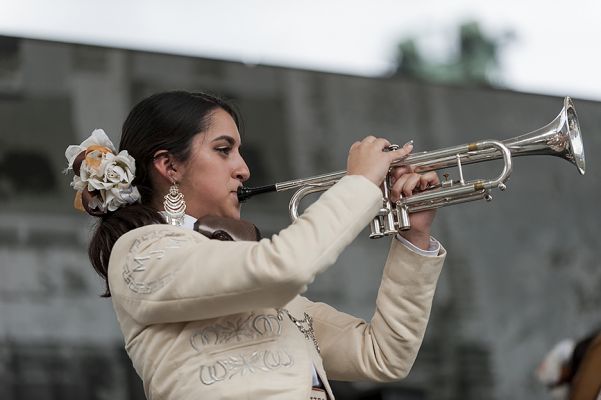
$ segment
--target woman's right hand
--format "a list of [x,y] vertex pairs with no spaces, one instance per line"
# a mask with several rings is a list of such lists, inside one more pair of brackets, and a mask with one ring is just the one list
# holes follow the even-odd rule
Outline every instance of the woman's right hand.
[[381,185],[389,170],[391,162],[406,156],[411,152],[413,146],[409,143],[398,149],[393,151],[382,151],[390,145],[390,142],[383,138],[377,138],[373,136],[368,136],[362,140],[354,143],[350,149],[347,164],[347,175],[362,175],[378,186]]

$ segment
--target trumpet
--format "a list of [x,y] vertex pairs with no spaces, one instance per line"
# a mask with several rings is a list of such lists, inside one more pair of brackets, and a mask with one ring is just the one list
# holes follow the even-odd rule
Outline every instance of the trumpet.
[[[408,166],[418,173],[454,167],[458,168],[459,180],[450,179],[446,173],[441,183],[407,197],[402,197],[396,202],[390,201],[391,174],[388,174],[382,185],[383,196],[381,209],[370,224],[370,238],[378,238],[411,228],[408,214],[482,199],[488,201],[492,200],[491,189],[498,189],[502,191],[506,189],[506,183],[512,171],[512,158],[517,156],[540,155],[548,155],[560,157],[575,165],[581,175],[585,174],[585,156],[579,124],[573,101],[569,97],[565,97],[563,107],[558,116],[545,126],[525,134],[504,141],[494,140],[484,140],[441,149],[410,154],[391,163],[391,167]],[[292,180],[253,188],[239,187],[238,198],[242,202],[252,196],[263,193],[298,189],[291,198],[288,211],[293,222],[298,218],[298,207],[303,198],[312,193],[325,191],[346,175],[346,171],[338,171],[301,179]],[[464,181],[462,165],[503,159],[503,167],[498,176],[490,180],[480,179]],[[392,145],[388,150],[397,149],[398,145]]]

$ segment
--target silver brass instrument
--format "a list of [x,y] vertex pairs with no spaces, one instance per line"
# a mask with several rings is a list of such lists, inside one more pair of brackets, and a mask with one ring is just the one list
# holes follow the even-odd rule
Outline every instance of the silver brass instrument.
[[[370,238],[377,238],[387,235],[395,234],[399,231],[410,229],[409,214],[425,210],[482,199],[491,200],[491,189],[498,188],[505,191],[507,181],[512,171],[512,156],[549,155],[560,157],[574,164],[583,176],[585,172],[585,160],[581,134],[577,116],[572,100],[567,96],[564,100],[564,106],[558,116],[548,124],[534,131],[504,141],[486,140],[442,149],[411,154],[392,163],[391,166],[410,166],[417,172],[425,172],[457,166],[459,172],[460,180],[450,180],[446,174],[441,184],[426,189],[409,197],[402,197],[394,203],[389,199],[391,180],[389,173],[383,184],[383,204],[378,214],[372,221]],[[301,179],[293,180],[255,188],[240,188],[238,192],[239,201],[243,201],[256,194],[274,191],[282,191],[299,188],[292,197],[289,204],[290,217],[294,222],[298,217],[298,207],[301,200],[309,194],[327,190],[346,174],[345,170]],[[477,163],[497,159],[503,159],[504,165],[501,172],[496,178],[489,180],[478,179],[466,182],[463,177],[462,165]],[[395,144],[391,148],[399,148]]]

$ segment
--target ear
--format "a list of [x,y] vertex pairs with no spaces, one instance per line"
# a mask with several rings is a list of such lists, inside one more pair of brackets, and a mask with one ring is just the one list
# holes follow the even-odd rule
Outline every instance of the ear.
[[164,150],[160,150],[155,153],[153,159],[153,165],[156,172],[170,184],[174,183],[179,181],[180,174],[178,170],[179,164],[168,151]]

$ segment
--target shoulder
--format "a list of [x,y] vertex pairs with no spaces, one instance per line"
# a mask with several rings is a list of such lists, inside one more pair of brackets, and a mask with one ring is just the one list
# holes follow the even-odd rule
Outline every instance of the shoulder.
[[187,247],[194,248],[200,243],[209,239],[195,231],[165,224],[153,224],[132,230],[121,236],[114,245],[109,260],[108,279],[113,297],[118,293],[126,289],[123,284],[134,292],[138,293],[150,288],[164,284],[172,273],[166,274],[166,266],[165,261]]
[[109,265],[116,263],[117,261],[126,259],[128,255],[143,252],[147,250],[152,250],[152,248],[167,245],[173,246],[177,243],[178,247],[184,244],[193,244],[209,240],[209,239],[199,233],[192,230],[165,224],[153,224],[132,230],[121,236],[115,243],[112,249]]

